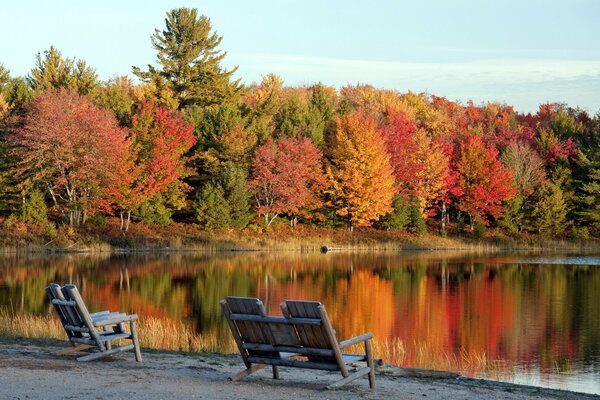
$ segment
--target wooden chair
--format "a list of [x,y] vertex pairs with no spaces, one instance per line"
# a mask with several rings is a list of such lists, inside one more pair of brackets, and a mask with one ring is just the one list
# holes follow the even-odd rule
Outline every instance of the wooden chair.
[[[323,305],[317,302],[289,301],[280,304],[285,317],[267,316],[262,302],[255,298],[227,297],[221,301],[222,308],[247,370],[229,378],[235,382],[268,365],[273,366],[273,378],[279,378],[277,366],[284,366],[341,372],[343,378],[327,386],[328,389],[336,388],[368,374],[370,388],[375,388],[374,368],[370,341],[374,335],[369,333],[338,343],[335,334]],[[341,349],[364,342],[365,354],[356,355],[342,354]],[[366,360],[367,366],[351,374],[348,370],[347,364]]]
[[[106,311],[90,314],[76,286],[71,284],[61,287],[53,282],[46,289],[47,294],[53,304],[70,342],[73,347],[71,349],[60,351],[56,353],[61,355],[83,350],[98,350],[90,354],[78,357],[77,361],[89,361],[120,352],[134,349],[136,361],[141,362],[142,358],[135,323],[137,314],[127,315],[123,313]],[[113,348],[111,342],[122,339],[129,339],[133,343]],[[130,332],[125,331],[125,322],[129,322]]]

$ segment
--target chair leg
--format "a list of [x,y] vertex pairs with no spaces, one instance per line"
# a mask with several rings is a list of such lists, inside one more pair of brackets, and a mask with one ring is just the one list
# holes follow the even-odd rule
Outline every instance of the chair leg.
[[135,358],[137,362],[141,362],[142,358],[140,346],[136,328],[135,324],[135,320],[131,319],[133,320],[130,320],[130,328],[133,344],[134,346]]
[[375,375],[373,359],[372,350],[370,340],[366,340],[365,343],[365,351],[367,359],[367,365],[369,368],[369,373],[368,377],[369,381],[369,387],[372,389],[376,388],[375,387]]
[[366,375],[369,374],[370,370],[367,366],[355,372],[350,374],[342,379],[331,384],[326,387],[326,389],[333,389],[338,388],[361,377]]
[[273,379],[281,379],[280,377],[279,370],[278,366],[274,365],[272,365],[273,375]]
[[228,378],[229,380],[234,381],[238,381],[251,374],[266,367],[268,365],[264,364],[255,364],[244,370],[235,375]]
[[79,344],[81,345],[73,345],[73,347],[68,349],[62,350],[56,352],[55,355],[64,355],[88,349],[94,346],[90,345],[84,344]]
[[[105,344],[107,350],[111,350],[112,346],[111,342],[110,341],[106,341]],[[111,328],[105,327],[104,327],[103,331],[107,331]]]

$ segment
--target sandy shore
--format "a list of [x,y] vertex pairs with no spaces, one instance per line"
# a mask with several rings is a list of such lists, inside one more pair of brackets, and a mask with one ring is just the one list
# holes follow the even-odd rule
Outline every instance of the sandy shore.
[[272,380],[269,369],[262,370],[240,382],[231,382],[227,380],[228,375],[240,371],[243,366],[239,356],[201,353],[182,353],[151,351],[143,351],[144,363],[135,363],[132,351],[89,363],[78,363],[73,355],[57,356],[52,353],[67,347],[66,342],[25,339],[0,339],[0,399],[72,399],[79,398],[104,399],[183,399],[190,398],[215,399],[393,399],[528,399],[600,399],[600,396],[456,377],[451,374],[441,374],[407,370],[383,364],[378,366],[376,391],[369,390],[367,378],[361,379],[332,392],[322,389],[328,384],[340,378],[339,374],[282,367],[281,380]]

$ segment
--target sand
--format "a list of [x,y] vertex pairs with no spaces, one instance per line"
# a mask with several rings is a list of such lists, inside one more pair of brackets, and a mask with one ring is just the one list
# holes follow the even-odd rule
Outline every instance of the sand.
[[135,363],[132,351],[86,363],[77,362],[74,355],[58,356],[53,353],[67,347],[67,342],[27,339],[0,339],[0,399],[113,399],[344,399],[541,399],[600,399],[599,396],[458,377],[454,374],[407,370],[381,363],[377,368],[377,390],[369,390],[366,376],[337,390],[324,390],[325,386],[339,379],[341,375],[334,373],[281,367],[281,380],[273,380],[269,369],[264,369],[239,382],[229,382],[226,377],[243,369],[240,356],[205,353],[186,353],[143,350],[143,363]]

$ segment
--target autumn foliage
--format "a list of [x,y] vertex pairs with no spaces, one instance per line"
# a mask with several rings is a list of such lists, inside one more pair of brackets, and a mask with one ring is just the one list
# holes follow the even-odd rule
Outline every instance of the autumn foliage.
[[485,219],[489,216],[499,217],[503,210],[503,202],[513,197],[516,193],[513,173],[498,160],[498,152],[494,147],[485,145],[480,136],[468,135],[458,142],[453,162],[458,175],[454,186],[451,190],[458,200],[458,208],[467,213],[472,217],[478,215]]
[[52,225],[61,220],[72,225],[83,224],[91,213],[120,217],[125,232],[131,219],[149,224],[194,223],[207,230],[250,228],[256,232],[272,226],[277,217],[294,226],[299,222],[329,228],[374,227],[378,229],[406,229],[423,233],[438,220],[441,235],[451,231],[462,233],[467,217],[473,231],[475,220],[486,234],[484,223],[516,234],[543,232],[581,236],[600,235],[599,164],[600,114],[592,117],[582,110],[557,103],[541,104],[536,113],[522,114],[508,104],[459,102],[436,95],[381,89],[365,84],[335,88],[321,84],[287,87],[281,77],[268,72],[260,82],[243,88],[220,63],[227,54],[218,48],[222,38],[212,31],[210,20],[193,9],[179,8],[168,12],[165,30],[157,30],[152,40],[159,65],[133,71],[144,81],[137,84],[125,76],[100,82],[94,70],[81,60],[66,58],[54,47],[39,57],[28,79],[14,77],[0,64],[0,214],[24,216],[34,203],[45,203]]
[[373,221],[392,210],[391,205],[395,193],[393,171],[390,165],[390,157],[386,151],[385,143],[375,119],[359,110],[346,116],[337,118],[335,131],[332,137],[331,150],[331,162],[327,169],[331,184],[330,194],[337,209],[337,214],[347,219],[347,223],[350,229],[355,226],[369,226]]
[[277,143],[270,140],[256,150],[255,156],[251,171],[252,175],[248,185],[254,196],[258,213],[263,215],[267,226],[271,224],[276,216],[280,214],[286,214],[296,219],[300,216],[310,217],[309,211],[317,208],[321,203],[317,194],[326,187],[326,181],[321,160],[322,154],[309,139],[304,138],[296,139],[280,139]]
[[84,222],[87,215],[98,210],[107,211],[111,200],[111,189],[118,185],[120,164],[127,156],[128,146],[127,131],[119,127],[113,114],[97,107],[87,98],[74,91],[66,89],[52,89],[40,94],[26,106],[20,124],[7,139],[12,148],[11,154],[17,161],[11,170],[17,175],[24,191],[32,185],[40,186],[48,194],[56,208],[67,222],[77,225]]

